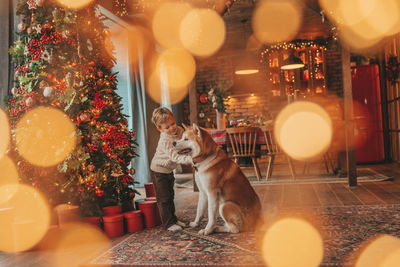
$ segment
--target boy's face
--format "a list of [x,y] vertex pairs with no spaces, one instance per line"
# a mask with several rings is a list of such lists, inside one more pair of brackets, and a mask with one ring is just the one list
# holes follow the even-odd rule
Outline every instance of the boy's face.
[[165,122],[160,124],[158,128],[159,131],[169,135],[176,135],[178,129],[176,124],[176,120],[175,118],[171,116],[168,121]]

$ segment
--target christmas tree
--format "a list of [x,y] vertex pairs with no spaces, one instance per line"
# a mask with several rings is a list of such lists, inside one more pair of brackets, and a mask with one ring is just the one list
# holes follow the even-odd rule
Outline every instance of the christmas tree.
[[133,174],[135,169],[129,167],[132,159],[136,156],[135,151],[134,133],[128,129],[126,116],[122,112],[121,97],[115,93],[117,86],[116,73],[111,72],[116,60],[112,54],[113,49],[109,32],[102,22],[105,18],[100,14],[94,2],[80,9],[70,9],[52,0],[23,0],[18,4],[17,13],[21,19],[17,33],[18,39],[9,50],[15,65],[15,82],[6,101],[11,127],[14,131],[18,120],[27,112],[38,106],[46,106],[63,110],[77,127],[78,143],[74,151],[61,163],[56,166],[46,167],[35,166],[20,156],[16,150],[16,138],[13,138],[14,143],[9,153],[17,163],[19,174],[22,181],[40,189],[48,198],[52,206],[62,203],[80,204],[81,216],[102,216],[102,207],[112,205],[121,204],[124,211],[132,209],[132,200],[135,194]]

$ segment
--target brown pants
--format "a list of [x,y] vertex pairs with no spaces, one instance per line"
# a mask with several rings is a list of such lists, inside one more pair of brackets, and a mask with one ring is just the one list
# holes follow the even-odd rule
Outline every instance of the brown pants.
[[157,172],[151,171],[151,175],[155,190],[156,194],[157,203],[162,221],[164,228],[166,229],[177,222],[177,218],[175,214],[174,195],[174,185],[175,179],[173,173],[166,174]]

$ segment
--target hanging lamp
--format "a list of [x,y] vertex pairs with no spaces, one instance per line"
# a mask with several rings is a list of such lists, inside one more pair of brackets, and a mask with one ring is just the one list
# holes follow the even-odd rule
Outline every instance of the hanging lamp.
[[296,69],[301,68],[305,66],[302,60],[298,57],[294,55],[294,52],[292,52],[288,58],[284,60],[282,65],[281,68],[281,69],[285,70]]

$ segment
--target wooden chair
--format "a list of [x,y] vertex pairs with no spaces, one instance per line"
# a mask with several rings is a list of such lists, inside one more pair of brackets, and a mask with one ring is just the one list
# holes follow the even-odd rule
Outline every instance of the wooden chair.
[[284,155],[284,157],[286,157],[293,179],[295,179],[295,174],[292,162],[290,158],[281,150],[275,139],[273,135],[273,130],[272,125],[268,125],[270,126],[262,126],[260,127],[262,132],[263,132],[267,148],[267,152],[266,154],[269,158],[267,170],[266,179],[267,181],[272,174],[273,164],[276,155]]
[[256,145],[257,135],[260,131],[260,128],[256,127],[240,127],[238,128],[227,128],[226,130],[230,140],[232,147],[233,157],[235,162],[238,163],[238,158],[243,157],[251,157],[252,161],[258,181],[261,177],[260,171],[256,157]]

